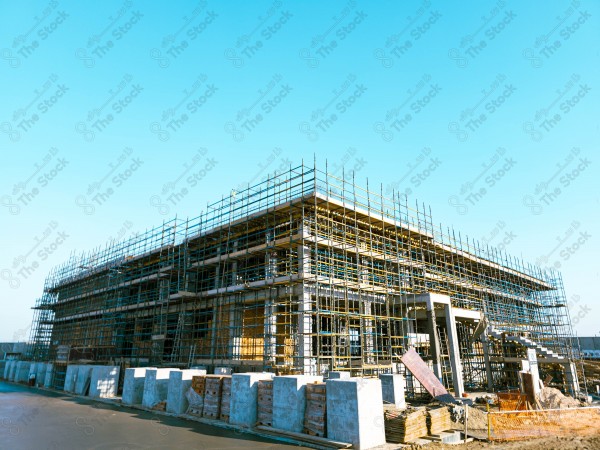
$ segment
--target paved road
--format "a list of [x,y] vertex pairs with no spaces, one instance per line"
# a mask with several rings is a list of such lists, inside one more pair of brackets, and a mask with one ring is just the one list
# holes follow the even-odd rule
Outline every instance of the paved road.
[[30,450],[94,449],[98,450],[117,449],[179,449],[194,450],[227,449],[251,450],[256,449],[285,450],[299,447],[211,426],[192,421],[157,415],[147,412],[36,389],[0,381],[0,450]]

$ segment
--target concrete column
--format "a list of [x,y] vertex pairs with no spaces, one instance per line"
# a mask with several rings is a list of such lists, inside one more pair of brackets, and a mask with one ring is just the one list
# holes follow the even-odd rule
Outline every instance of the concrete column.
[[[311,254],[310,248],[307,246],[299,245],[297,250],[298,254],[298,273],[303,276],[307,276],[310,274]],[[307,233],[305,237],[310,237]]]
[[406,407],[405,398],[405,380],[403,375],[397,374],[379,374],[379,379],[381,380],[382,396],[383,401],[395,405],[396,408],[403,409]]
[[52,363],[48,363],[44,380],[44,386],[45,388],[49,388],[53,387],[54,370],[54,366]]
[[435,305],[429,294],[426,299],[427,315],[427,327],[430,340],[430,349],[433,362],[433,372],[439,380],[442,380],[442,369],[440,361],[440,346],[437,331],[437,326],[435,314]]
[[453,313],[453,309],[450,303],[445,305],[446,324],[448,335],[449,353],[452,371],[452,377],[455,396],[461,397],[464,392],[464,385],[462,368],[462,364],[460,358],[459,344],[455,318]]
[[575,399],[580,390],[576,368],[575,363],[569,362],[563,365],[565,373],[567,389]]
[[277,324],[276,307],[274,304],[274,299],[270,298],[266,300],[265,306],[264,329],[264,361],[275,362],[275,356],[277,352],[276,343]]
[[492,371],[490,359],[490,353],[489,349],[490,343],[486,330],[482,336],[482,345],[483,349],[484,363],[486,371],[487,385],[489,391],[493,391],[494,388]]
[[381,381],[377,379],[355,379],[346,380],[327,380],[327,437],[334,440],[352,443],[354,449],[362,450],[386,444],[384,425]]
[[312,335],[313,320],[311,312],[312,306],[311,296],[310,293],[305,291],[299,298],[299,302],[298,329],[297,341],[298,345],[298,355],[302,362],[302,366],[304,375],[316,375],[316,362],[313,357],[312,344]]
[[273,427],[282,430],[302,433],[304,426],[304,416],[306,408],[306,384],[316,382],[322,382],[323,378],[318,376],[297,375],[299,376],[278,376],[273,379]]
[[531,373],[532,377],[533,386],[534,394],[538,395],[540,391],[540,385],[539,380],[540,382],[538,366],[537,357],[535,349],[531,349],[527,348],[527,360],[529,364],[529,372]]

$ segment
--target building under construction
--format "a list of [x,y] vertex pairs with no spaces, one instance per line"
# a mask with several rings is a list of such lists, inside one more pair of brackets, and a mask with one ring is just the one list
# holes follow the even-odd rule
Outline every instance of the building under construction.
[[[71,258],[48,275],[42,296],[36,301],[30,358],[55,363],[54,386],[60,388],[67,362],[90,360],[129,367],[144,366],[185,368],[199,365],[229,367],[236,371],[269,371],[284,374],[321,374],[330,370],[351,372],[354,377],[405,371],[399,358],[412,346],[445,384],[458,395],[464,389],[504,389],[518,386],[518,371],[534,350],[542,377],[551,375],[555,383],[572,392],[578,390],[571,344],[572,331],[560,274],[535,267],[434,224],[429,208],[408,205],[406,198],[362,188],[349,180],[303,164],[209,205],[199,217],[185,220],[175,219],[123,242],[111,242],[101,249]],[[407,374],[408,394],[418,395],[419,385]]]

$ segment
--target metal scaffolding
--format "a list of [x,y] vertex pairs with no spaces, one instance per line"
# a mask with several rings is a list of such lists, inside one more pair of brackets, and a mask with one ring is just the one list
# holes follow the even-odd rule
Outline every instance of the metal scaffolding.
[[[61,368],[69,361],[91,360],[125,367],[148,366],[192,367],[197,365],[229,366],[235,369],[314,374],[336,369],[364,377],[404,370],[399,359],[408,348],[415,347],[425,360],[441,364],[441,378],[449,385],[451,368],[448,341],[448,322],[433,320],[433,335],[425,306],[419,299],[421,294],[433,293],[448,296],[457,314],[456,331],[466,387],[515,387],[525,349],[535,344],[542,362],[547,358],[547,371],[560,379],[562,361],[573,358],[570,342],[572,332],[560,273],[546,271],[433,223],[430,209],[422,205],[409,206],[407,198],[393,193],[391,197],[357,186],[354,181],[302,164],[208,205],[198,218],[182,220],[177,218],[123,242],[110,242],[104,247],[71,258],[48,274],[42,296],[36,301],[30,357],[35,360],[54,362],[58,367],[55,385],[60,386]],[[411,393],[419,393],[419,384],[410,380]],[[443,317],[442,309],[432,313]]]

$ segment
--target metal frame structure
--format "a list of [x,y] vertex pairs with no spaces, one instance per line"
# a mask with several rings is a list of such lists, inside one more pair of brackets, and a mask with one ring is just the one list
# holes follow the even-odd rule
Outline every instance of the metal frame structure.
[[555,271],[546,271],[433,223],[430,210],[422,205],[409,206],[406,198],[358,187],[354,181],[302,164],[208,205],[199,218],[183,220],[175,219],[126,241],[108,243],[105,247],[71,258],[48,274],[42,296],[36,301],[30,355],[35,360],[55,362],[58,368],[56,386],[60,386],[61,366],[72,360],[91,360],[129,366],[229,366],[235,369],[314,374],[332,370],[350,371],[353,375],[370,376],[402,370],[399,357],[412,346],[427,360],[441,364],[440,377],[449,383],[448,328],[442,321],[428,321],[425,305],[418,300],[421,294],[434,293],[449,296],[455,309],[474,313],[455,320],[463,375],[467,388],[514,387],[528,340],[540,349],[539,357],[560,382],[560,363],[573,357],[570,341],[572,330],[560,274]]

